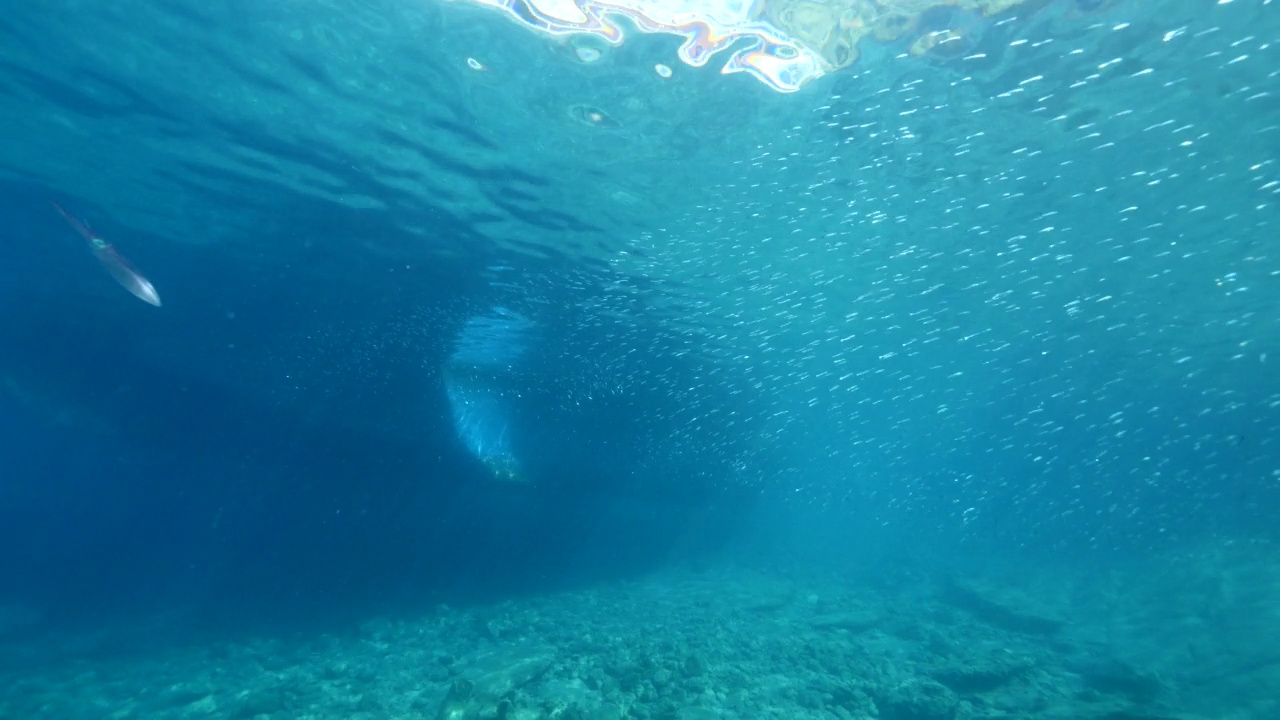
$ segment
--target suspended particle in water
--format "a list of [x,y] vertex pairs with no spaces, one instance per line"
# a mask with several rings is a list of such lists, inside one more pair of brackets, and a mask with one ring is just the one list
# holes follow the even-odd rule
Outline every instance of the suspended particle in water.
[[672,75],[672,70],[669,66],[659,63],[654,66],[655,71],[661,78],[670,78]]
[[595,127],[614,128],[619,127],[620,124],[599,108],[583,105],[574,105],[569,108],[569,112],[571,116],[580,122]]
[[468,57],[466,60],[467,65],[474,70],[484,70],[486,69],[484,65],[474,58]]

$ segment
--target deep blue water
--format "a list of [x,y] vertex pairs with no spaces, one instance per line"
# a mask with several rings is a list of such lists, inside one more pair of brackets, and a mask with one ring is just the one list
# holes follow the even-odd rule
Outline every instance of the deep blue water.
[[[0,604],[35,608],[42,630],[86,631],[134,618],[180,611],[188,631],[307,630],[450,603],[466,607],[728,560],[785,568],[855,565],[882,579],[900,571],[1059,566],[1092,575],[1218,545],[1274,547],[1280,487],[1280,10],[1268,1],[1048,2],[992,20],[965,14],[966,56],[911,55],[903,44],[868,44],[859,63],[783,95],[745,77],[675,64],[671,37],[637,34],[594,65],[494,12],[435,2],[233,3],[216,8],[180,0],[86,3],[52,0],[11,9],[0,25]],[[155,284],[164,306],[151,308],[116,285],[52,203],[85,220]],[[665,84],[651,70],[657,61],[677,68]]]

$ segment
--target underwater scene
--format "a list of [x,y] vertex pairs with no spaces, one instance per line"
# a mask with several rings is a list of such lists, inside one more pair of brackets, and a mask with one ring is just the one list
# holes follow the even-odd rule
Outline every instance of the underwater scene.
[[0,23],[0,720],[1280,720],[1280,0],[42,0],[8,4]]

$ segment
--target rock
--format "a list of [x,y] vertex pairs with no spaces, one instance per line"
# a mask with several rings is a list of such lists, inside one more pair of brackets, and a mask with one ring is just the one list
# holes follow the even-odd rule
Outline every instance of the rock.
[[706,673],[708,668],[705,660],[699,654],[689,654],[684,661],[683,668],[685,677],[690,679],[699,677]]
[[585,714],[585,720],[620,720],[623,716],[623,711],[619,706],[612,704],[605,704],[588,710]]
[[1148,703],[1158,698],[1166,689],[1164,682],[1154,673],[1143,671],[1117,659],[1108,659],[1074,667],[1089,689],[1104,695],[1119,696],[1131,701],[1142,703]]
[[793,601],[793,597],[788,594],[777,594],[760,598],[754,598],[743,605],[743,609],[748,612],[762,614],[774,614],[788,607]]
[[261,716],[269,716],[285,710],[287,705],[285,693],[280,688],[267,688],[258,690],[253,690],[242,693],[237,699],[229,716],[235,720],[248,720]]
[[512,694],[518,689],[534,681],[546,672],[554,657],[553,650],[539,646],[523,646],[492,651],[473,657],[459,678],[455,679],[436,716],[438,720],[470,720],[483,717],[503,717],[510,711]]
[[959,699],[949,688],[931,680],[919,679],[907,682],[877,694],[874,699],[880,711],[880,720],[956,720]]
[[816,616],[811,620],[811,624],[814,629],[825,630],[832,630],[841,629],[853,633],[861,633],[878,625],[881,621],[880,615],[870,611],[853,611],[849,612],[827,614]]
[[976,658],[968,658],[940,666],[930,673],[931,677],[958,693],[964,694],[989,692],[998,689],[1025,673],[1035,665],[1029,657],[1005,654],[997,654],[988,657]]
[[685,707],[679,709],[676,713],[676,720],[721,720],[721,715],[714,710],[703,707]]
[[946,602],[993,626],[1018,633],[1047,635],[1056,633],[1066,624],[1066,620],[1040,608],[1025,598],[1007,590],[997,590],[953,579],[946,586],[941,598]]
[[157,699],[157,705],[162,708],[172,709],[191,705],[210,696],[212,692],[209,688],[203,687],[175,684],[162,691]]

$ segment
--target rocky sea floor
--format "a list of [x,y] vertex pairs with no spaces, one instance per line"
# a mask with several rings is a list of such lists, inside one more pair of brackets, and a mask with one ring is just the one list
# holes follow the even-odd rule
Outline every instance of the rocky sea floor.
[[250,639],[91,659],[67,649],[64,660],[32,668],[30,639],[0,644],[0,719],[77,719],[384,720],[705,720],[828,719],[941,720],[1016,718],[1111,720],[1280,718],[1280,650],[1280,573],[1240,579],[1238,589],[1218,571],[1211,586],[1188,590],[1187,568],[1170,562],[1168,576],[1146,572],[1149,583],[1141,588],[1122,576],[1064,581],[1050,573],[1038,584],[936,577],[868,587],[855,581],[731,569],[675,572],[564,593],[466,609],[438,605],[414,619],[370,620],[347,632],[303,638]]

